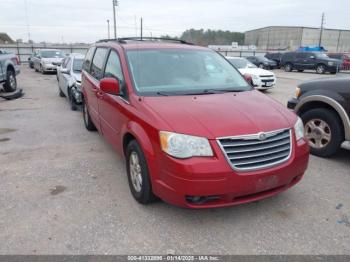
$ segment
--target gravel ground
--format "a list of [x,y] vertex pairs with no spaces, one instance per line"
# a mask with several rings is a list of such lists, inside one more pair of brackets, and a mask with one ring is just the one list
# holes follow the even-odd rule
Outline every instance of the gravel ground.
[[[229,208],[202,210],[183,209],[160,202],[147,206],[138,205],[129,193],[124,162],[97,132],[88,132],[83,125],[81,112],[70,112],[67,100],[59,97],[55,75],[42,75],[23,67],[18,79],[19,86],[26,92],[24,98],[13,101],[0,101],[0,254],[165,254],[171,252],[180,254],[350,254],[350,151],[343,150],[331,159],[323,159],[311,156],[309,167],[304,178],[297,186],[275,197],[258,202]],[[296,85],[305,80],[321,77],[312,73],[287,73],[277,70],[278,82],[276,88],[265,93],[284,104],[293,95]]]

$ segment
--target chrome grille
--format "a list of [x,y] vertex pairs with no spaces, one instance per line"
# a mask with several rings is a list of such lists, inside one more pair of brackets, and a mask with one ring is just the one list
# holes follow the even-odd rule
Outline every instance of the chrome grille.
[[291,137],[291,129],[284,129],[271,132],[240,136],[219,138],[217,140],[226,158],[233,169],[243,171],[247,171],[261,169],[276,165],[282,163],[290,158],[292,148]]

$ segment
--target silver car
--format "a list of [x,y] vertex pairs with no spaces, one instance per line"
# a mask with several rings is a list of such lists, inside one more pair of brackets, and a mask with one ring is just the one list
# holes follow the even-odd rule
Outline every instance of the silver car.
[[35,71],[43,73],[43,74],[47,72],[55,72],[57,71],[57,67],[60,66],[65,56],[62,51],[55,49],[43,49],[39,50],[35,50],[33,57],[31,58]]
[[82,67],[84,59],[84,55],[80,54],[76,54],[72,53],[63,60],[62,65],[58,68],[57,72],[57,76],[59,91],[59,95],[62,97],[67,97],[70,104],[72,110],[77,110],[78,106],[82,103],[81,82],[81,77]]

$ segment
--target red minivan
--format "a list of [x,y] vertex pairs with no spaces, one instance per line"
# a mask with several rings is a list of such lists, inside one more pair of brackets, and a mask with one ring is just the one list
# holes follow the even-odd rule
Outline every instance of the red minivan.
[[158,197],[167,202],[178,206],[194,208],[222,207],[255,201],[278,194],[300,181],[308,165],[309,149],[304,137],[303,124],[297,116],[279,103],[252,88],[241,74],[223,57],[210,49],[189,44],[183,41],[164,39],[125,39],[99,41],[88,50],[83,66],[82,83],[84,99],[83,113],[85,125],[88,130],[97,130],[125,157],[129,184],[132,195],[139,202],[143,204],[149,203]]

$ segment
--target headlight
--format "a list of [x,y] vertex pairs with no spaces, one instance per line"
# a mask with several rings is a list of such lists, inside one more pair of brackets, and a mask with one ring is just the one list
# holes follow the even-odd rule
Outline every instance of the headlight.
[[295,97],[298,98],[299,98],[299,97],[301,94],[301,90],[298,86],[295,91]]
[[256,75],[251,75],[253,80],[259,80],[259,77]]
[[334,64],[334,62],[328,62],[329,67],[330,66],[333,66]]
[[161,149],[168,154],[177,158],[189,158],[195,156],[214,156],[210,145],[208,139],[201,137],[192,136],[163,131],[160,131],[159,136],[160,134],[160,139]]
[[304,138],[304,126],[302,121],[298,116],[298,118],[294,126],[295,136],[296,134],[296,140],[298,141],[303,138]]

